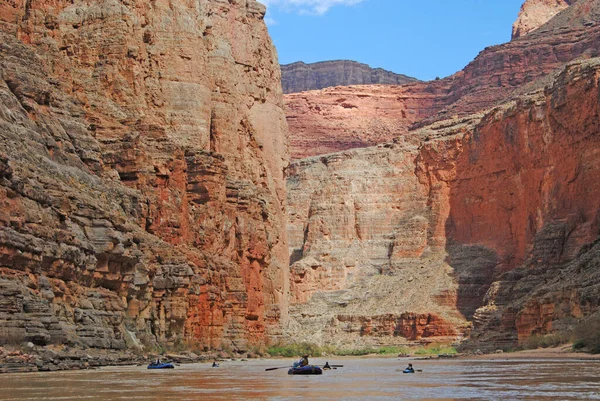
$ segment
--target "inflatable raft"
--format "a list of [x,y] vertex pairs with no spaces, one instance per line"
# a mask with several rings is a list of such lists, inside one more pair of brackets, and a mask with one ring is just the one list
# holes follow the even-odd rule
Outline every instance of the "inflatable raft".
[[147,369],[173,369],[174,367],[175,366],[171,363],[162,363],[158,364],[154,363],[152,363],[148,365]]
[[293,367],[288,370],[288,374],[293,375],[320,375],[324,372],[322,370],[319,366],[310,365],[306,365],[308,366],[300,367]]

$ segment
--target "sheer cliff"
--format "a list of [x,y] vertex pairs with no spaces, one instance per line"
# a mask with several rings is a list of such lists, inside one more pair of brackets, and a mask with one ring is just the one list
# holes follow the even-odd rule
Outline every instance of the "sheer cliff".
[[372,68],[368,65],[348,60],[337,60],[333,61],[326,61],[308,64],[302,62],[298,62],[281,66],[282,78],[282,84],[284,93],[291,93],[300,92],[336,86],[341,86],[371,84],[376,84],[399,85],[417,81],[417,79],[402,74],[398,74],[379,68]]
[[[373,117],[378,104],[370,99],[375,92],[380,99],[397,96],[398,104],[385,110],[392,124],[404,109],[432,113],[410,126],[396,127],[391,141],[375,146],[298,159],[292,163],[288,180],[289,216],[288,230],[291,259],[291,319],[288,332],[303,332],[317,343],[375,345],[471,339],[474,344],[491,349],[511,347],[531,337],[570,327],[599,309],[600,281],[599,237],[600,187],[593,178],[598,175],[600,84],[600,59],[596,57],[600,35],[599,0],[580,0],[538,29],[510,43],[486,49],[461,72],[441,81],[392,88],[359,86],[292,95],[288,113],[293,144],[300,118],[295,105],[305,103],[307,112],[301,125],[327,128],[343,113],[348,121],[356,114],[358,120],[339,123],[343,135],[362,124],[364,137],[386,131],[364,124],[370,108]],[[345,97],[344,102],[359,106],[347,113],[330,100]],[[311,145],[293,149],[292,154],[300,154]],[[414,91],[411,98],[400,98],[398,94]]]
[[284,170],[288,164],[287,129],[283,110],[279,64],[264,23],[265,7],[253,0],[167,1],[13,0],[0,4],[0,335],[8,341],[18,339],[40,344],[55,343],[106,348],[116,348],[160,344],[186,344],[202,349],[247,349],[279,334],[279,322],[286,319],[288,285]]
[[597,249],[600,225],[600,188],[594,180],[598,173],[600,82],[600,58],[568,64],[549,86],[468,118],[443,121],[407,134],[392,143],[300,160],[292,163],[288,180],[290,221],[288,227],[291,261],[291,332],[300,332],[317,343],[381,345],[415,341],[461,340],[467,335],[489,347],[510,347],[534,334],[549,333],[599,309],[600,265]]

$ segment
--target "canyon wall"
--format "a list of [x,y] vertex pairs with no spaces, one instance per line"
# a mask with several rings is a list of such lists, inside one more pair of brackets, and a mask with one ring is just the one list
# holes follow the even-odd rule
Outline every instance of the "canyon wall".
[[505,110],[493,112],[466,144],[463,155],[457,159],[457,168],[464,171],[463,180],[454,184],[450,202],[452,211],[447,223],[449,239],[456,244],[477,244],[496,254],[498,262],[494,270],[495,279],[485,297],[484,306],[474,311],[475,333],[472,340],[509,344],[522,342],[532,335],[540,335],[568,328],[573,322],[598,310],[600,303],[600,188],[596,178],[600,169],[600,58],[570,64],[540,96],[518,101]]
[[[442,121],[410,133],[389,144],[299,160],[291,164],[288,182],[290,220],[288,230],[291,259],[291,317],[289,333],[302,333],[317,343],[375,345],[462,339],[473,330],[473,338],[492,348],[512,346],[532,335],[548,333],[598,309],[600,290],[600,260],[597,248],[600,228],[600,188],[595,181],[599,168],[600,58],[572,63],[554,77],[553,84],[470,118]],[[414,335],[404,330],[407,316],[427,316],[412,324]]]
[[600,3],[596,0],[580,0],[537,30],[508,43],[484,49],[478,56],[461,71],[445,79],[396,87],[384,86],[353,86],[285,95],[286,113],[290,130],[290,152],[293,159],[366,146],[387,141],[409,130],[426,126],[436,121],[466,116],[476,113],[529,91],[551,72],[573,59],[600,56]]
[[5,342],[24,340],[40,344],[56,343],[107,348],[119,348],[157,344],[183,344],[200,349],[221,348],[244,350],[280,334],[279,322],[286,320],[288,289],[284,170],[288,165],[287,130],[283,109],[279,64],[264,23],[265,7],[253,0],[169,1],[13,0],[0,5],[0,247],[0,334]]
[[289,215],[288,232],[291,260],[291,298],[289,334],[320,344],[362,347],[369,345],[397,345],[398,337],[404,337],[407,343],[429,337],[453,341],[467,334],[470,326],[455,308],[458,287],[452,277],[451,268],[445,261],[444,243],[428,234],[434,229],[436,217],[428,203],[428,192],[415,173],[415,161],[419,154],[419,136],[405,137],[394,143],[299,160],[291,164],[288,182]]
[[[460,73],[432,84],[443,93],[415,99],[430,107],[431,115],[408,127],[395,127],[402,134],[389,143],[293,161],[288,180],[289,215],[288,231],[291,259],[291,318],[287,334],[300,333],[318,343],[363,346],[461,339],[470,334],[472,343],[490,349],[512,347],[530,336],[563,329],[599,309],[600,265],[598,250],[600,199],[594,177],[598,175],[599,129],[598,124],[600,59],[596,58],[600,33],[600,1],[581,0],[537,30],[508,44],[486,49]],[[427,89],[427,83],[398,87],[347,87],[287,95],[292,142],[302,136],[297,127],[311,127],[312,137],[327,136],[329,125],[344,113],[343,103],[357,105],[339,125],[343,144],[352,128],[367,126],[379,104],[385,104],[391,127],[409,102],[405,97],[394,105],[388,99],[412,88]],[[307,140],[300,146],[292,148],[292,155],[306,155],[312,141]],[[335,130],[327,142],[335,143]],[[378,98],[370,99],[377,88]],[[369,128],[362,128],[367,139]]]
[[293,159],[297,159],[349,149],[366,147],[390,141],[407,133],[412,125],[421,120],[434,114],[445,106],[443,98],[450,84],[444,80],[425,84],[421,83],[399,86],[366,85],[328,88],[323,90],[289,94],[285,96],[287,122],[290,127],[290,147]]
[[297,62],[281,66],[282,78],[282,85],[284,93],[292,93],[327,88],[326,87],[371,84],[400,85],[417,81],[417,79],[402,74],[398,74],[379,68],[372,68],[368,65],[348,60],[337,60],[333,61],[326,61],[308,64],[301,62]]

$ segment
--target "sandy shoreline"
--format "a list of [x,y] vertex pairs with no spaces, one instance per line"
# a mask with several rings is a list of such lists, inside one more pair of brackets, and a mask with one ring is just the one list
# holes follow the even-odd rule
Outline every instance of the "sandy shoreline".
[[[51,348],[42,348],[29,353],[18,350],[7,350],[0,347],[0,374],[46,371],[92,369],[107,366],[118,366],[145,365],[156,358],[156,355],[136,355],[126,352],[109,352],[105,350],[91,350],[73,349],[57,351]],[[408,357],[399,359],[408,360],[443,360],[447,358],[458,360],[489,360],[542,359],[560,359],[600,361],[600,354],[593,355],[581,352],[573,352],[570,344],[560,347],[477,355],[471,354],[461,354],[441,358],[436,355],[412,355]],[[177,364],[196,363],[206,363],[213,360],[222,359],[215,355],[198,355],[185,353],[181,355],[169,354],[160,356]],[[395,355],[379,355],[373,354],[359,357],[360,358],[399,358]],[[334,359],[356,358],[356,356],[335,356],[331,355],[320,359]],[[268,357],[261,358],[275,361],[288,358]]]
[[498,360],[505,359],[568,359],[591,360],[600,360],[600,354],[591,354],[580,352],[573,352],[571,346],[565,346],[550,348],[545,348],[512,352],[497,353],[478,355],[462,355],[457,358],[464,359]]

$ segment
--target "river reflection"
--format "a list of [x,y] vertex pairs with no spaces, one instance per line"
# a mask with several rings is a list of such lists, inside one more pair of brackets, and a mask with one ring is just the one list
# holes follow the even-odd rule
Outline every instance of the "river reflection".
[[[327,371],[321,376],[287,376],[287,369],[264,371],[269,367],[284,366],[292,361],[274,360],[223,362],[219,368],[213,368],[208,364],[182,365],[173,370],[154,371],[139,367],[104,368],[99,370],[0,375],[0,400],[101,400],[105,401],[120,400],[185,401],[214,400],[428,400],[502,400],[600,400],[600,361],[558,360],[506,360],[494,361],[474,360],[410,361],[423,372],[403,375],[402,370],[409,361],[390,358],[328,358],[330,363],[343,364],[343,368]],[[325,363],[324,359],[311,359],[312,363]]]

